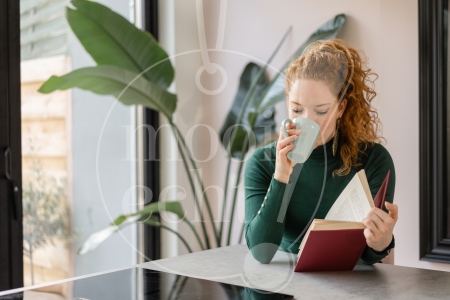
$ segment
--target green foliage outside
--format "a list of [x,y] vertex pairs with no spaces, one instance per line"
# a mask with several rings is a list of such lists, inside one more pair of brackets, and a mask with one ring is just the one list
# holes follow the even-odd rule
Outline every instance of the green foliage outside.
[[55,178],[46,176],[39,160],[34,158],[30,169],[31,175],[28,179],[23,181],[23,194],[22,198],[23,208],[23,253],[30,259],[31,277],[32,285],[34,285],[34,264],[33,255],[35,250],[46,245],[54,245],[55,239],[67,240],[71,237],[69,224],[70,214],[67,206],[65,203],[65,183],[58,181]]

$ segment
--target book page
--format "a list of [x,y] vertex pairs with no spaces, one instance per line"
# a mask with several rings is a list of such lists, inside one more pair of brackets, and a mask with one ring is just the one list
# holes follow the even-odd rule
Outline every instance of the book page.
[[374,207],[374,204],[371,192],[367,179],[364,169],[363,169],[357,173],[357,174],[364,189],[366,196],[368,199],[369,203],[372,208]]
[[315,226],[315,222],[313,221],[307,231],[299,247],[298,257],[297,262],[300,257],[302,252],[307,239],[310,233],[314,228]]
[[327,220],[337,220],[348,221],[361,222],[363,218],[367,216],[367,214],[371,209],[370,201],[374,202],[372,199],[368,199],[366,192],[357,173],[342,192],[338,198],[335,202],[325,218]]

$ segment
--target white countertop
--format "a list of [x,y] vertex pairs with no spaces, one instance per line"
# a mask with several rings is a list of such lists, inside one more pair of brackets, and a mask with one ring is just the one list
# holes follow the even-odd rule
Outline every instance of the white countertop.
[[296,299],[438,299],[450,299],[450,273],[445,272],[383,264],[379,263],[371,266],[358,264],[353,271],[343,272],[325,272],[297,273],[293,272],[296,259],[296,255],[278,251],[270,264],[261,264],[253,258],[246,245],[235,245],[155,261],[139,265],[141,267],[183,275],[271,291],[294,295]]

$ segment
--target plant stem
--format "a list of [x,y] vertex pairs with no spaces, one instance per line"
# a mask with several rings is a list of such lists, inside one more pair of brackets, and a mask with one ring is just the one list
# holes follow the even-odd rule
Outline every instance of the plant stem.
[[177,292],[175,300],[180,299],[180,295],[181,296],[186,283],[189,278],[190,277],[184,277]]
[[202,250],[206,250],[201,242],[201,240],[195,228],[191,223],[190,221],[185,218],[182,220],[185,221],[192,230],[195,235],[200,246]]
[[192,250],[185,239],[177,232],[166,226],[162,225],[161,226],[160,224],[161,228],[163,228],[172,232],[177,235],[186,247],[188,249],[189,253],[190,253],[194,252]]
[[169,296],[168,295],[167,299],[170,300],[173,298],[172,296],[176,291],[177,284],[179,280],[181,277],[181,275],[177,275],[177,276],[172,286]]
[[240,243],[243,237],[245,226],[245,221],[244,224],[242,224],[241,232],[240,233],[238,243]]
[[[202,250],[206,250],[202,243],[199,235],[196,229],[192,224],[187,218],[183,218],[182,221],[186,222],[193,232],[198,242],[200,247]],[[149,216],[143,215],[141,215],[141,218],[146,218],[147,221],[149,218]],[[125,217],[129,217],[138,214],[136,213],[132,215],[128,215]],[[140,220],[139,218],[138,222]],[[146,222],[144,221],[143,221],[144,223]],[[150,214],[151,216],[151,213]]]
[[179,137],[180,137],[182,144],[188,155],[190,161],[194,169],[194,172],[201,187],[202,193],[202,195],[204,195],[206,205],[209,216],[216,241],[218,247],[220,244],[220,240],[218,236],[217,228],[216,228],[210,205],[209,200],[205,192],[204,194],[203,192],[205,189],[201,178],[198,172],[198,169],[195,162],[192,158],[190,151],[186,145],[185,141],[180,131],[177,126],[176,126],[172,123],[174,127],[177,131]]
[[[289,28],[276,48],[264,66],[260,70],[255,77],[246,95],[238,116],[235,124],[240,125],[247,109],[248,104],[253,97],[258,82],[275,56],[284,42],[288,35],[292,29],[290,26]],[[237,132],[236,130],[232,130],[230,141],[228,144],[229,149],[231,154],[231,147],[235,139]],[[242,148],[245,149],[245,147]]]
[[228,188],[229,174],[231,166],[231,161],[232,163],[231,157],[228,161],[227,166],[226,177],[224,189],[224,195],[222,209],[220,229],[219,235],[220,243],[219,247],[222,243],[222,238],[225,212],[226,209],[227,195]]
[[29,246],[29,254],[30,262],[31,280],[33,286],[34,284],[34,264],[32,255],[33,255],[32,245],[30,243]]
[[[194,195],[194,199],[195,201],[196,207],[201,218],[202,218],[202,213],[200,207],[199,200],[198,200],[191,174],[189,172],[189,167],[186,160],[182,147],[180,143],[177,138],[177,144],[179,151],[182,156],[182,160],[185,167],[188,178]],[[204,236],[207,249],[211,249],[208,236],[206,230],[204,222],[201,220],[202,231],[203,231]],[[177,135],[178,129],[171,121],[169,121],[172,126],[172,130],[174,130],[174,134]]]
[[[240,125],[251,99],[253,99],[253,95],[256,89],[258,82],[270,63],[273,59],[283,43],[292,29],[290,26],[289,28],[276,48],[264,66],[260,70],[253,81],[246,96],[245,95],[244,101],[240,110],[235,124]],[[245,135],[244,139],[244,143],[240,155],[240,164],[238,173],[238,177],[236,183],[236,189],[233,197],[233,201],[230,219],[229,229],[228,233],[227,244],[228,246],[230,244],[231,232],[237,194],[238,186],[241,174],[243,163],[243,159],[245,155],[244,149],[247,147],[248,139],[248,135]],[[227,146],[230,156],[232,151],[232,146],[236,137],[237,130],[233,130],[231,134],[230,140]],[[228,183],[228,175],[226,180]],[[229,171],[227,170],[227,176]],[[221,221],[223,222],[223,216]]]
[[[234,191],[233,199],[233,203],[231,207],[230,222],[230,223],[228,226],[228,231],[227,246],[231,245],[230,244],[231,234],[231,230],[233,226],[234,210],[236,203],[237,193],[239,189],[239,182],[241,179],[242,167],[244,166],[244,162],[242,160],[239,162],[239,166],[238,175],[236,179],[236,187]],[[247,140],[248,139],[244,140],[247,141]]]
[[[177,232],[172,229],[171,228],[161,224],[162,223],[157,223],[160,225],[155,225],[158,227],[160,227],[165,229],[177,235],[179,239],[183,242],[187,249],[188,249],[189,253],[191,253],[193,252],[191,248],[189,246],[185,239]],[[146,224],[150,226],[155,226],[153,223],[147,222],[143,222]]]

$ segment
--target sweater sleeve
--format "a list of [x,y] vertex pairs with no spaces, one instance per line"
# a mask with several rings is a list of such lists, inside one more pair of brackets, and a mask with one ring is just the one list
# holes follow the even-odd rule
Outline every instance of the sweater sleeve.
[[244,173],[245,199],[245,236],[247,245],[255,259],[262,263],[270,263],[280,244],[283,236],[286,210],[281,209],[286,188],[290,185],[278,181],[273,177],[274,169],[274,163],[267,154],[270,149],[266,148],[257,148],[248,159]]
[[[393,203],[395,187],[395,170],[392,158],[387,150],[382,145],[376,144],[369,156],[364,167],[371,191],[373,197],[375,197],[389,170],[390,170],[390,175],[387,192],[386,193],[385,201]],[[389,245],[383,252],[377,252],[368,246],[367,245],[360,259],[364,264],[372,264],[378,262],[389,254],[391,250],[395,245],[394,237]],[[388,212],[384,206],[383,211]]]

